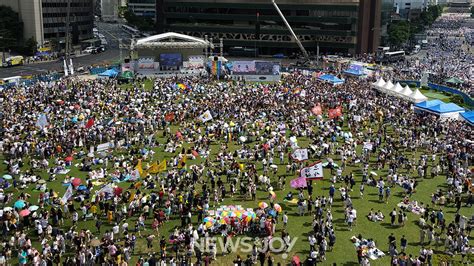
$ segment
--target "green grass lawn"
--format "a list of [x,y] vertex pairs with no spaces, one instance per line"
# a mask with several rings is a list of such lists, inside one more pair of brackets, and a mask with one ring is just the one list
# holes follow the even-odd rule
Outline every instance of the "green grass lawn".
[[[327,261],[322,264],[336,263],[340,265],[357,265],[356,250],[349,239],[360,234],[365,238],[375,239],[378,248],[386,252],[388,251],[387,236],[394,232],[397,237],[397,246],[402,234],[406,236],[409,242],[407,253],[415,256],[419,255],[419,228],[416,223],[420,216],[408,212],[408,223],[403,227],[391,227],[388,214],[404,196],[403,188],[397,186],[392,188],[392,195],[387,204],[378,201],[377,188],[366,186],[364,198],[360,198],[359,193],[362,165],[350,165],[345,170],[343,174],[355,173],[357,182],[351,195],[358,217],[356,226],[350,232],[344,221],[343,205],[337,192],[332,210],[337,241],[333,251],[327,253]],[[289,215],[289,224],[288,231],[292,238],[298,238],[295,246],[288,255],[286,260],[279,254],[274,255],[275,261],[285,263],[294,255],[298,255],[304,260],[309,252],[308,236],[312,229],[311,225],[312,219],[310,215],[298,216],[296,206],[282,201],[284,197],[291,189],[289,185],[291,180],[297,176],[292,174],[286,176],[286,190],[276,190],[277,198],[275,202],[280,204]],[[433,179],[419,179],[417,190],[411,198],[420,202],[431,204],[431,194],[438,189],[446,188],[444,176],[438,176]],[[259,190],[256,201],[247,200],[237,195],[233,198],[226,198],[222,204],[239,204],[246,208],[256,208],[258,203],[267,199],[269,193]],[[329,180],[331,176],[329,170],[325,169],[325,180],[315,182],[313,196],[328,195],[328,189],[331,184]],[[146,250],[146,242],[144,238],[139,238],[137,245],[136,252],[131,263],[135,263],[140,256],[145,256],[152,251]],[[382,211],[387,218],[382,222],[371,222],[365,217],[369,212],[371,208]],[[160,234],[167,237],[180,222],[177,217],[173,217],[171,221],[167,222],[160,230]],[[64,176],[58,175],[57,181],[49,183],[48,187],[57,192],[61,198],[67,188],[61,184]],[[162,146],[154,149],[156,153],[153,160],[169,159],[176,154],[165,153]],[[236,253],[220,257],[212,265],[223,265],[230,264],[235,259]],[[288,161],[285,157],[285,165],[279,165],[277,176],[271,176],[273,187],[277,188],[278,176],[285,175],[285,166]],[[88,229],[95,233],[94,221],[79,222],[78,229]],[[442,207],[448,222],[453,220],[455,209],[449,205],[448,207]],[[36,204],[39,192],[33,190],[32,185],[24,190],[32,195],[31,202]],[[371,261],[372,265],[390,265],[390,258],[387,256],[375,261]],[[70,175],[84,179],[87,173],[79,171],[76,167],[72,167]],[[447,259],[451,261],[460,261],[460,256],[448,257],[440,254],[435,256],[436,261]],[[386,177],[387,169],[377,171],[373,167],[376,159],[372,157],[370,170],[375,170],[379,176]],[[469,216],[473,215],[473,208],[463,207],[460,212],[464,215]],[[155,133],[161,145],[165,142],[161,130]],[[301,147],[307,147],[309,143],[308,139],[303,138],[298,140]],[[214,143],[211,158],[214,159],[219,147],[218,143]],[[150,227],[152,221],[147,220],[147,230],[141,234],[146,236],[151,232]],[[31,232],[34,245],[39,248],[39,244],[35,232]],[[137,216],[128,219],[131,229],[138,217]],[[3,176],[6,171],[5,164],[0,164],[0,172]],[[282,226],[280,222],[277,228],[277,236],[281,235]],[[71,227],[71,222],[67,219],[63,229]],[[101,232],[112,227],[105,222]],[[418,151],[411,156],[419,157],[424,151]],[[194,214],[192,223],[198,225],[197,216]],[[121,187],[128,188],[131,183],[120,183]],[[239,147],[233,142],[230,147],[233,151]],[[340,157],[332,155],[333,159],[340,164]],[[11,188],[6,191],[12,192],[17,196],[19,192]],[[188,165],[201,162],[200,159],[195,161],[188,161]],[[152,87],[152,83],[145,83],[146,90]],[[175,125],[171,127],[173,133],[179,128]],[[48,179],[45,172],[40,173],[43,178]],[[325,160],[325,158],[313,158],[309,161],[314,161],[320,159]],[[158,243],[155,243],[155,252],[158,252]],[[117,155],[125,150],[116,150]],[[257,166],[261,173],[261,162]],[[275,157],[275,162],[280,161]],[[183,146],[189,147],[188,143]],[[342,185],[337,183],[336,187]],[[200,185],[195,186],[200,189]],[[337,140],[342,143],[341,139]]]
[[448,96],[434,90],[429,90],[421,89],[420,92],[421,92],[427,97],[431,100],[432,99],[437,99],[441,100],[445,102],[449,102],[449,100],[450,96]]

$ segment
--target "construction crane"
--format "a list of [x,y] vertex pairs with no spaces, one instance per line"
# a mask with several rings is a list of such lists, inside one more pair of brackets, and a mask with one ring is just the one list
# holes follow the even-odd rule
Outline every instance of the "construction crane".
[[298,38],[289,24],[285,17],[276,3],[275,0],[272,0],[272,3],[278,13],[288,29],[295,40],[301,51],[306,61],[310,61],[310,58],[308,53]]
[[68,74],[73,75],[74,73],[74,69],[72,59],[70,56],[71,45],[70,40],[71,36],[70,35],[70,16],[71,4],[71,0],[68,0],[67,3],[66,23],[65,24],[65,49],[64,64],[64,68],[65,76],[68,76]]

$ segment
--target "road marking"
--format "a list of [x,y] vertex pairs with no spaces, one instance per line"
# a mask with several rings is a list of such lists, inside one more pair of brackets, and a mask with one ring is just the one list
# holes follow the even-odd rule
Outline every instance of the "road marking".
[[109,35],[113,37],[111,38],[117,39],[115,40],[119,40],[120,39],[109,31],[104,29],[100,29],[102,30],[104,30],[102,31]]

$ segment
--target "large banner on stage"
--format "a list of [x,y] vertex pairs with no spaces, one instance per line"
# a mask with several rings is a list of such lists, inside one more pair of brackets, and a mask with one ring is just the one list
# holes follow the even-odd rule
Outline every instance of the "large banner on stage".
[[272,62],[257,61],[255,64],[256,74],[259,75],[279,75],[280,73],[280,66],[278,63]]
[[189,56],[188,61],[183,62],[183,66],[189,68],[195,68],[193,69],[203,68],[204,66],[204,57],[202,56]]
[[149,69],[153,70],[155,67],[155,63],[153,58],[139,58],[138,61],[138,69],[142,70],[145,69]]
[[234,75],[252,75],[256,74],[255,63],[254,61],[235,61],[233,62],[232,71]]

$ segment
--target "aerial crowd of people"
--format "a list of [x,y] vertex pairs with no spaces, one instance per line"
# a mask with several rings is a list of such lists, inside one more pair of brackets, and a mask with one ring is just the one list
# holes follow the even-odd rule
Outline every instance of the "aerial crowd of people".
[[[348,79],[337,87],[297,71],[283,76],[277,83],[252,83],[231,80],[217,81],[210,77],[136,79],[128,86],[120,86],[115,79],[82,80],[76,77],[24,86],[16,86],[0,91],[2,129],[0,145],[3,160],[0,196],[3,206],[0,211],[1,229],[0,265],[18,263],[22,265],[129,265],[132,260],[138,265],[223,265],[223,261],[240,265],[278,265],[282,263],[268,247],[273,238],[281,237],[284,247],[280,252],[299,256],[308,265],[327,262],[328,253],[348,239],[337,239],[338,232],[356,230],[363,219],[375,224],[380,222],[391,228],[412,227],[409,212],[417,215],[419,253],[408,252],[408,237],[396,230],[388,236],[388,245],[358,232],[352,239],[355,246],[354,258],[363,266],[385,255],[390,256],[390,265],[432,265],[434,253],[443,252],[468,264],[474,251],[470,238],[474,219],[468,215],[473,203],[472,127],[461,120],[440,120],[433,115],[415,113],[410,102],[382,94],[371,88],[372,80]],[[447,73],[468,80],[463,68],[472,63],[472,55],[458,49],[459,42],[446,37],[429,50],[427,60],[419,62],[425,70],[438,71],[442,66]],[[289,156],[296,148],[308,148],[309,161],[327,161],[324,181],[312,181],[301,187],[292,187],[291,181],[306,164]],[[250,236],[254,239],[250,253],[236,255],[230,252],[232,238]],[[292,239],[302,235],[310,251],[290,250]],[[420,184],[442,179],[442,185],[429,191],[419,191]],[[419,193],[431,195],[429,203],[417,200]],[[291,228],[303,221],[311,225],[299,228],[301,235]],[[218,236],[224,240],[224,249],[219,249],[214,236]],[[368,190],[377,193],[379,199],[372,203]],[[211,239],[205,251],[200,244],[202,239]],[[440,28],[453,22],[447,20],[435,24]],[[388,204],[393,197],[400,198],[398,205]],[[367,206],[373,206],[369,213],[359,213]],[[294,257],[291,261],[298,266],[301,259]],[[420,72],[414,71],[411,78],[419,78]],[[342,213],[342,221],[333,217]],[[335,109],[337,114],[328,116]]]

